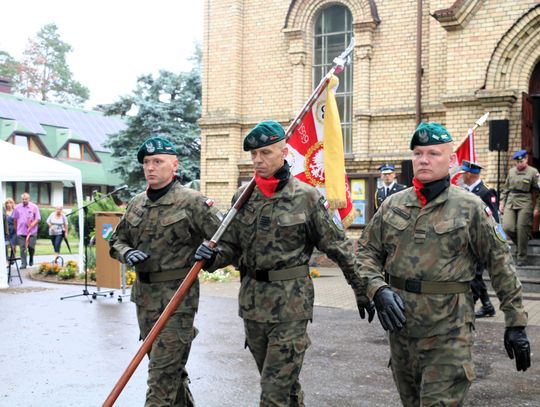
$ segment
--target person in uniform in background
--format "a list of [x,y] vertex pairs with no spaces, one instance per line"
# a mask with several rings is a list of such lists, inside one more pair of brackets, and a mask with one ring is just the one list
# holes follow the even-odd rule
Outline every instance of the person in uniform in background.
[[[515,162],[515,167],[511,168],[501,191],[499,209],[503,217],[503,228],[505,232],[511,239],[517,247],[517,266],[523,266],[527,264],[527,255],[528,241],[531,235],[533,218],[533,191],[539,191],[539,173],[537,169],[528,165],[527,160],[527,150],[520,150],[511,157]],[[537,199],[534,214],[537,214],[540,208],[540,199]]]
[[[221,223],[221,216],[211,200],[194,190],[183,187],[176,178],[178,163],[176,148],[166,138],[155,136],[146,140],[140,147],[137,154],[138,162],[142,164],[148,187],[146,191],[137,195],[130,201],[124,214],[109,242],[112,257],[135,268],[136,279],[131,291],[131,300],[135,303],[141,339],[146,337],[188,273],[194,262],[194,255],[198,245],[205,239],[210,239]],[[197,279],[187,295],[156,338],[149,353],[147,389],[145,406],[194,406],[193,398],[189,388],[189,379],[185,367],[193,340],[197,333],[193,323],[199,300],[199,283]]]
[[[369,297],[373,299],[381,325],[389,334],[393,378],[404,406],[462,406],[475,375],[471,352],[474,340],[474,308],[470,286],[477,263],[485,264],[505,315],[504,345],[509,357],[516,360],[516,370],[525,371],[530,365],[530,345],[525,331],[527,316],[522,303],[522,287],[515,273],[515,266],[501,226],[494,221],[492,213],[478,197],[459,187],[450,184],[449,169],[455,159],[452,137],[445,127],[437,123],[421,123],[412,136],[410,147],[413,152],[413,188],[391,196],[385,201],[365,228],[359,240],[356,258],[356,266],[361,278],[366,281]],[[390,276],[387,283],[383,277],[383,270]]]
[[[25,269],[28,264],[31,268],[33,265],[33,261],[37,239],[38,227],[41,217],[38,206],[31,202],[29,193],[25,192],[21,196],[22,202],[16,205],[13,215],[15,228],[17,232],[17,242],[20,249],[21,265],[21,269]],[[27,259],[27,248],[29,255],[29,259]]]
[[[215,263],[212,268],[236,262],[241,274],[241,285],[239,295],[239,315],[244,321],[246,344],[253,356],[261,376],[261,389],[260,406],[304,406],[304,398],[299,379],[305,353],[311,342],[307,332],[307,324],[313,318],[314,288],[309,269],[308,263],[315,246],[339,265],[355,293],[361,319],[367,310],[369,323],[375,314],[373,304],[365,297],[365,287],[354,271],[354,254],[352,244],[346,237],[339,219],[330,215],[326,201],[315,188],[291,176],[289,165],[285,159],[288,153],[284,130],[280,124],[274,121],[263,121],[256,125],[244,138],[243,149],[250,152],[255,172],[256,186],[250,198],[241,208],[219,243],[219,250],[210,248],[203,243],[197,251],[198,258]],[[241,187],[232,198],[234,203],[245,187]]]
[[[477,163],[470,162],[466,160],[462,161],[462,179],[466,189],[480,197],[485,204],[489,209],[495,221],[499,223],[497,199],[496,190],[487,188],[480,177],[482,167]],[[485,269],[485,264],[477,264],[476,268],[475,277],[471,282],[471,287],[475,305],[479,298],[483,306],[475,313],[476,318],[490,317],[495,315],[495,309],[489,298],[486,285],[483,279],[483,273]]]
[[381,178],[383,182],[383,186],[377,189],[375,196],[375,210],[377,210],[385,199],[389,196],[395,193],[407,188],[407,186],[400,184],[395,181],[396,176],[395,171],[395,166],[391,164],[383,164],[378,168],[381,174]]

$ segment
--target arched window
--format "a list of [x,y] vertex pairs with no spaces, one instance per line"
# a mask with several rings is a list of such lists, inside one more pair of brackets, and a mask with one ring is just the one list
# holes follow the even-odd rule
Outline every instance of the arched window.
[[[313,88],[315,88],[323,77],[329,70],[332,66],[332,62],[335,57],[342,53],[348,45],[352,35],[352,16],[350,12],[346,7],[335,5],[322,10],[316,21],[314,33],[313,83]],[[336,96],[340,116],[342,124],[344,147],[346,153],[352,153],[352,90],[353,80],[352,76],[353,72],[352,66],[347,66],[342,73],[338,75],[340,82]]]

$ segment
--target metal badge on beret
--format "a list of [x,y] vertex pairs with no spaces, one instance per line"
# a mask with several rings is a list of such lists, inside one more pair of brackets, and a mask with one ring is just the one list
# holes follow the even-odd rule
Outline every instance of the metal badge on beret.
[[167,139],[163,137],[159,136],[152,136],[143,142],[139,149],[137,153],[137,158],[139,163],[143,163],[143,160],[145,156],[160,154],[176,155],[177,151],[174,145]]

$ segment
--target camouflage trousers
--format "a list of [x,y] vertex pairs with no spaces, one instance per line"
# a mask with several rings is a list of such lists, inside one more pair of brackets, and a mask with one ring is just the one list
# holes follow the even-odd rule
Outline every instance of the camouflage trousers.
[[[194,314],[188,314],[175,312],[170,318],[154,342],[148,355],[149,359],[148,370],[147,388],[145,407],[190,407],[195,405],[189,386],[189,378],[185,368],[188,358],[192,341],[198,333],[194,325]],[[146,337],[161,314],[156,311],[150,311],[137,305],[137,316],[142,340]]]
[[533,211],[531,207],[525,207],[527,208],[515,209],[510,209],[506,208],[503,217],[503,228],[506,234],[507,234],[517,247],[517,259],[524,261],[527,259],[527,254],[528,242],[531,236],[531,232],[533,219]]
[[409,407],[448,406],[459,406],[463,404],[471,383],[475,376],[471,353],[474,337],[472,323],[449,331],[446,335],[424,338],[410,338],[398,332],[390,333],[391,364],[394,380],[404,406]]
[[299,376],[302,366],[305,352],[311,343],[306,331],[308,320],[304,320],[276,323],[270,323],[258,322],[244,319],[244,323],[246,338],[246,345],[250,350],[254,358],[261,376],[261,390],[260,407],[304,407],[304,395],[299,380]]

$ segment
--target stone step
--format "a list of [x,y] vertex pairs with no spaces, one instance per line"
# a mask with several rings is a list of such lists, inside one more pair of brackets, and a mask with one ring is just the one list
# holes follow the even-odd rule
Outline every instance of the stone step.
[[[534,279],[540,281],[540,266],[532,265],[528,265],[526,266],[522,266],[516,267],[516,271],[518,276],[521,280],[523,278]],[[527,262],[530,262],[529,258]]]
[[[528,255],[540,255],[540,240],[538,239],[533,239],[528,241]],[[512,241],[509,240],[509,244],[511,248],[513,255],[516,251],[515,246]]]
[[535,266],[539,268],[540,270],[540,254],[531,254],[529,253],[527,257],[527,266]]

